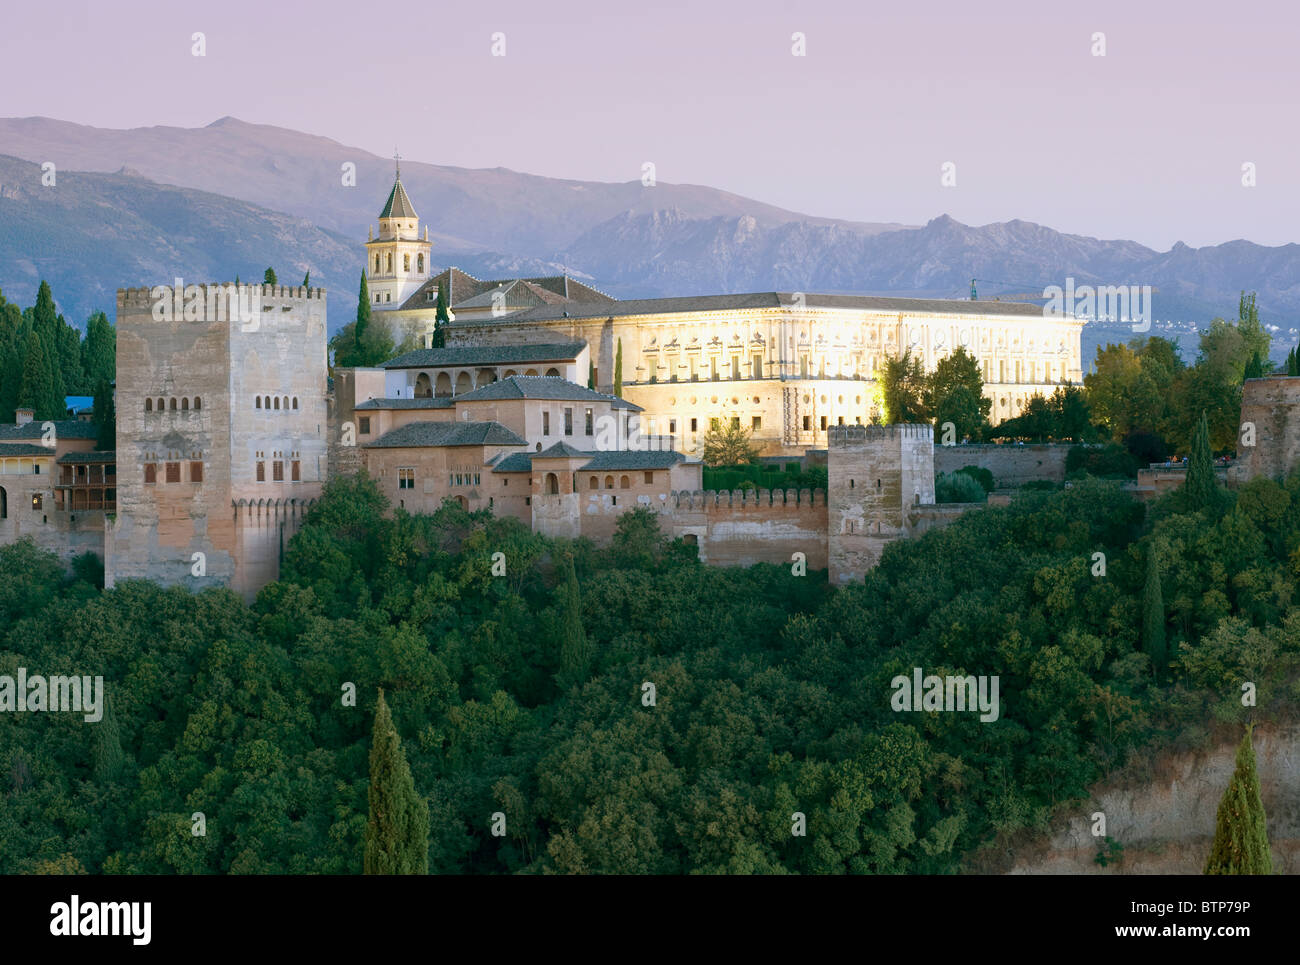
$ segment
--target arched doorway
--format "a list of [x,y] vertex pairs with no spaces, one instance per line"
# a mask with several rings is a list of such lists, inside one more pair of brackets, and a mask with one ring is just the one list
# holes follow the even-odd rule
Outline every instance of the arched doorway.
[[452,384],[449,374],[445,372],[441,372],[437,374],[436,383],[436,397],[449,397],[452,395]]
[[559,492],[558,478],[556,474],[552,472],[546,474],[545,481],[545,493],[549,495],[558,494]]
[[473,388],[472,382],[469,373],[461,371],[457,376],[455,386],[455,394],[460,395],[470,392]]
[[428,398],[432,397],[432,384],[428,374],[421,372],[418,376],[415,384],[414,393],[414,398]]

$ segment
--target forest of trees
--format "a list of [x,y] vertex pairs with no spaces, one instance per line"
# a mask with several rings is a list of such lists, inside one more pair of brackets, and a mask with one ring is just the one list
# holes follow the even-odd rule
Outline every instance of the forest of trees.
[[[103,674],[110,708],[99,725],[72,714],[6,714],[0,733],[0,872],[360,873],[365,866],[446,873],[579,872],[954,872],[987,843],[1045,825],[1053,809],[1081,798],[1090,782],[1161,747],[1194,746],[1294,708],[1299,660],[1300,474],[1224,492],[1209,480],[1145,506],[1111,483],[1087,479],[1064,491],[1023,494],[1009,506],[966,514],[947,528],[890,546],[863,584],[831,589],[822,574],[794,575],[789,567],[716,568],[699,564],[693,547],[664,539],[648,511],[626,513],[609,548],[543,537],[515,522],[446,506],[432,517],[393,512],[367,477],[336,480],[287,546],[281,577],[248,606],[223,588],[194,593],[134,581],[101,591],[92,560],[67,579],[59,561],[25,543],[0,548],[0,672]],[[891,711],[890,680],[917,667],[936,674],[999,675],[1002,714],[990,724],[973,714]],[[395,826],[427,834],[427,857],[392,844]],[[1242,707],[1241,682],[1258,687],[1258,706]],[[806,816],[806,835],[792,834],[794,813]],[[393,780],[370,788],[372,770]]]

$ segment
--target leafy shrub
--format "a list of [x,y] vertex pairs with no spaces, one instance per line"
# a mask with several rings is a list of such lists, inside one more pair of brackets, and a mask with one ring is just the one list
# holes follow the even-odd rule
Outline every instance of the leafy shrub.
[[967,503],[982,502],[987,499],[987,494],[983,486],[971,475],[960,471],[953,473],[941,473],[936,476],[935,485],[936,503]]
[[967,465],[958,470],[959,473],[967,475],[975,479],[981,486],[986,493],[992,492],[995,487],[995,481],[991,471],[985,468],[972,465]]
[[1136,478],[1138,462],[1130,452],[1121,445],[1111,443],[1101,448],[1077,446],[1072,448],[1067,455],[1066,466],[1067,476],[1072,479],[1080,478],[1085,474],[1100,478]]

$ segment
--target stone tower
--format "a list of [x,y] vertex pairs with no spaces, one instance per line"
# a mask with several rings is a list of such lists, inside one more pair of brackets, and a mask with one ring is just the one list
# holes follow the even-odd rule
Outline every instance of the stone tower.
[[396,171],[395,183],[379,216],[379,230],[377,238],[373,233],[367,243],[366,270],[367,284],[372,310],[396,309],[432,276],[431,247],[426,226],[423,239],[419,238],[419,219],[401,182],[399,164]]
[[[1244,480],[1260,476],[1281,479],[1300,464],[1300,377],[1269,376],[1244,381],[1241,414],[1242,431],[1238,437],[1238,448]],[[1254,445],[1244,445],[1247,423],[1254,427]]]
[[307,506],[319,496],[326,475],[327,429],[326,311],[324,290],[275,286],[206,285],[117,291],[117,515],[105,534],[105,585],[133,577],[201,589],[220,582],[249,599],[278,575],[281,548],[296,529]]
[[867,570],[877,565],[887,543],[912,534],[912,507],[935,504],[933,431],[930,425],[900,424],[887,426],[831,426],[828,431],[828,555],[831,581],[838,583],[860,581]]

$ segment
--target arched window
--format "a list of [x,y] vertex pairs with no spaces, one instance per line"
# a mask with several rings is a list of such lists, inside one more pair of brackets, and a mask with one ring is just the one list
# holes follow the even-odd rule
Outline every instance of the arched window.
[[620,489],[626,489],[630,488],[630,480],[627,475],[623,475],[620,479]]
[[153,408],[152,398],[146,398],[144,404],[144,412],[152,412]]
[[536,369],[528,369],[524,374],[529,377],[536,377],[538,374]]
[[559,377],[561,373],[554,366],[546,370],[546,376],[551,377]]
[[183,397],[181,400],[181,411],[189,411],[189,401],[188,397]]
[[417,377],[414,389],[414,398],[428,398],[433,396],[432,384],[428,373],[421,372]]
[[263,397],[263,408],[267,410],[271,410],[271,402],[270,397]]
[[556,474],[552,473],[547,473],[545,481],[545,494],[558,494],[559,490],[558,478]]
[[274,409],[279,411],[280,407],[280,400],[278,396],[274,400]]
[[295,410],[299,409],[297,397],[292,397],[292,408]]
[[156,404],[157,411],[165,411],[165,400],[161,397],[157,399],[157,406]]
[[391,252],[388,252],[386,258],[386,264],[387,272],[391,274],[393,271],[393,257]]
[[607,475],[605,478],[605,489],[610,490],[614,489],[614,481],[612,476]]
[[461,371],[457,376],[455,386],[455,394],[459,395],[470,392],[473,388],[471,378],[469,373]]
[[255,408],[259,410],[262,409],[262,397],[255,397]]
[[599,481],[597,476],[591,476],[589,482],[589,490],[597,490],[599,487]]
[[375,261],[374,272],[377,274],[380,270],[380,256],[377,252],[375,256]]
[[289,408],[289,397],[283,397],[283,408],[288,411]]
[[409,253],[403,255],[403,271],[410,273],[410,258]]
[[194,402],[194,410],[201,410],[201,397],[195,397]]
[[175,397],[170,398],[170,411],[177,411],[177,401]]
[[417,255],[417,271],[420,275],[424,273],[424,257],[422,253]]

